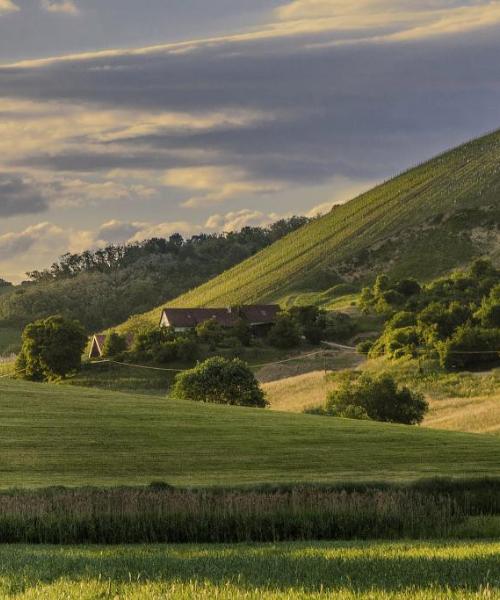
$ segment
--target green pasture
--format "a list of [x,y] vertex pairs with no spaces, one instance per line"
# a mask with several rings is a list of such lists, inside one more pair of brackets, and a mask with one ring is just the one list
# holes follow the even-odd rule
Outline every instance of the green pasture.
[[440,475],[469,477],[499,474],[500,454],[500,438],[496,436],[455,433],[413,427],[329,418],[264,410],[199,404],[158,397],[0,379],[0,410],[2,417],[2,434],[0,438],[0,484],[3,489],[13,487],[144,484],[157,480],[179,485],[229,485],[290,482],[326,482],[360,480],[409,480]]

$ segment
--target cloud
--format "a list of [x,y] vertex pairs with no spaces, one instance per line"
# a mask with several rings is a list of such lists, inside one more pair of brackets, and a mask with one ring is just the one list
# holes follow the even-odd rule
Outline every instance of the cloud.
[[13,174],[0,173],[0,217],[11,217],[17,215],[38,213],[48,209],[48,201],[37,189],[30,179]]
[[73,0],[41,0],[41,7],[47,12],[63,14],[70,15],[78,15],[80,12],[78,8]]
[[428,37],[461,33],[485,27],[490,27],[500,23],[500,3],[495,0],[424,0],[420,3],[413,0],[358,0],[354,3],[350,0],[294,0],[276,9],[275,13],[278,22],[275,26],[276,31],[311,32],[329,31],[343,34],[328,42],[334,44],[344,44],[372,40],[389,42],[412,39],[424,39]]
[[232,211],[225,214],[215,214],[210,216],[205,223],[205,228],[220,231],[238,231],[247,226],[266,226],[284,217],[273,213],[267,214],[257,210],[247,209],[243,209],[238,211]]
[[12,12],[16,12],[20,10],[18,6],[11,0],[0,0],[0,16],[4,14],[7,14]]
[[[287,195],[319,187],[333,189],[329,196],[336,204],[339,178],[370,183],[385,178],[426,157],[497,126],[500,121],[499,39],[494,25],[500,2],[455,0],[393,1],[302,0],[281,5],[266,26],[245,34],[148,48],[106,51],[0,67],[0,167],[9,172],[29,173],[43,195],[59,207],[119,200],[165,199],[183,204],[170,219],[179,224],[187,219],[181,208],[198,208],[206,219],[213,206],[226,201],[234,212],[252,200],[268,201],[271,194],[287,205]],[[454,35],[421,38],[418,29],[455,31]],[[316,192],[311,200],[305,191],[301,210],[321,201]],[[457,29],[482,22],[481,33]],[[119,179],[109,173],[123,173]]]
[[168,186],[196,191],[200,193],[184,201],[181,206],[192,208],[216,204],[234,198],[248,195],[277,193],[284,186],[278,182],[262,182],[249,180],[248,176],[241,168],[233,167],[221,167],[210,166],[206,167],[172,169],[163,177],[163,182]]
[[46,222],[31,226],[20,232],[15,233],[11,232],[0,235],[0,259],[3,260],[14,257],[27,252],[38,243],[43,242],[53,245],[55,240],[59,240],[64,231],[61,228]]

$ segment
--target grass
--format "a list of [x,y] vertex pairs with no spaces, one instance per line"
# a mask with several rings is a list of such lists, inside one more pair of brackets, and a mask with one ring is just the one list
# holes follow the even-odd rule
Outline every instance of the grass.
[[227,485],[288,482],[325,482],[359,480],[407,480],[438,475],[457,476],[476,476],[497,474],[500,457],[500,437],[428,430],[419,428],[276,412],[265,410],[197,404],[170,399],[64,386],[0,380],[0,412],[2,416],[2,435],[0,439],[0,485],[3,489],[15,486],[24,487],[144,484],[159,480],[178,485]]
[[[472,230],[494,233],[494,225],[500,217],[497,199],[500,188],[498,161],[500,157],[500,131],[468,143],[414,168],[356,198],[280,240],[237,266],[171,302],[170,306],[226,306],[234,304],[267,301],[281,301],[286,305],[308,301],[330,307],[341,301],[338,296],[339,272],[346,281],[357,277],[361,282],[368,280],[380,269],[396,277],[413,276],[420,280],[429,280],[469,261],[475,256],[498,251],[498,240],[493,234],[491,246],[486,247]],[[135,320],[157,322],[160,309],[156,309]],[[137,323],[125,323],[124,328],[133,328]]]
[[[148,488],[74,489],[54,489],[20,492],[15,490],[0,494],[0,542],[5,543],[142,543],[173,542],[178,543],[316,540],[323,539],[385,539],[449,537],[471,517],[480,516],[496,517],[500,513],[499,482],[487,481],[478,490],[467,488],[468,482],[464,481],[465,491],[436,492],[431,481],[421,489],[409,486],[356,489],[319,486],[276,487],[251,489],[164,489],[157,484]],[[476,535],[484,535],[484,524],[479,524]],[[466,534],[473,530],[470,524]]]
[[62,598],[139,600],[168,598],[174,600],[233,600],[237,599],[254,600],[393,600],[468,600],[500,598],[500,543],[495,541],[482,542],[398,542],[302,543],[219,545],[161,545],[104,547],[0,546],[0,597],[18,600],[58,600]]
[[[386,359],[373,359],[360,364],[357,368],[375,374],[388,373],[395,377],[398,382],[425,394],[430,406],[430,410],[423,423],[424,427],[474,433],[500,434],[500,369],[482,372],[445,373],[432,362],[423,365],[423,372],[419,373],[418,361],[410,360],[390,361]],[[323,370],[296,376],[292,376],[263,384],[273,410],[296,412],[302,412],[306,409],[324,404],[328,392],[335,388],[335,373],[330,372],[326,378]]]

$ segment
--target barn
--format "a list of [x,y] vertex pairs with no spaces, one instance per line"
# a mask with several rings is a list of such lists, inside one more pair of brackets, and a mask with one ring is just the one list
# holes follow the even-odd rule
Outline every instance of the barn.
[[256,334],[265,333],[275,322],[280,309],[279,305],[245,305],[241,306],[224,308],[165,308],[162,313],[160,324],[161,327],[170,327],[177,331],[186,331],[194,328],[199,324],[211,319],[215,319],[218,324],[222,327],[228,328],[234,326],[239,319],[244,319]]

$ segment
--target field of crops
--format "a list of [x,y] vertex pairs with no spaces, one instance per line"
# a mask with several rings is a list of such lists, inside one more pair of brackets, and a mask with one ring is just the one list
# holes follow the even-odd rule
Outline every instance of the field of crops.
[[183,600],[328,600],[388,600],[397,598],[407,600],[455,600],[491,599],[500,597],[500,542],[405,542],[299,543],[221,546],[128,546],[100,547],[0,546],[0,597],[18,600],[59,600],[66,597],[87,600],[102,598],[126,600],[160,599]]
[[290,482],[321,482],[382,479],[387,480],[402,480],[441,475],[452,476],[497,475],[500,456],[500,437],[428,430],[423,428],[277,412],[269,410],[209,405],[158,397],[65,386],[0,380],[0,410],[3,425],[0,440],[0,487],[7,488],[15,486],[148,484],[159,479],[175,485],[227,485]]
[[[496,206],[500,183],[500,133],[495,133],[464,145],[406,172],[364,194],[295,232],[209,282],[175,300],[171,306],[222,306],[266,300],[282,300],[294,293],[314,292],[308,296],[309,302],[315,294],[319,303],[328,304],[332,299],[324,291],[336,284],[325,276],[325,268],[335,267],[344,262],[360,260],[362,253],[371,248],[380,253],[382,245],[387,244],[385,262],[391,261],[398,276],[411,275],[421,278],[431,278],[470,259],[477,251],[470,240],[460,233],[469,231],[474,215],[462,212],[480,207],[487,211]],[[421,229],[410,244],[397,237],[416,227]],[[158,310],[154,310],[145,318],[158,321]]]

